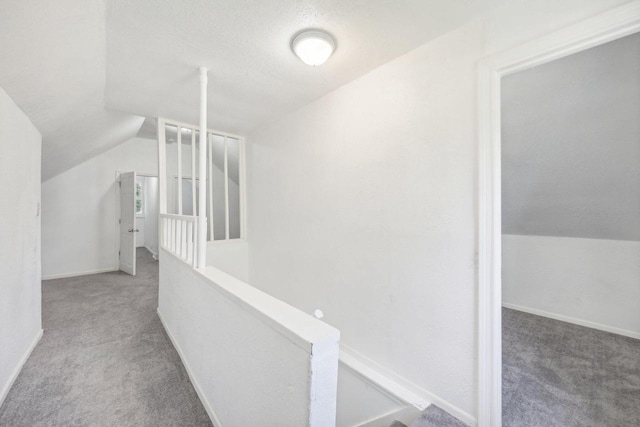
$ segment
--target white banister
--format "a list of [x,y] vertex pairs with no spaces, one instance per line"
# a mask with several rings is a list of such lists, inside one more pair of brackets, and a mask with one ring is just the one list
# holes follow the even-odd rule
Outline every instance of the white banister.
[[159,239],[161,247],[194,267],[196,266],[197,258],[196,256],[197,252],[196,244],[197,238],[197,223],[198,217],[192,216],[173,214],[160,214],[161,234]]
[[197,249],[197,267],[202,268],[206,266],[206,243],[207,239],[206,214],[206,173],[207,131],[207,86],[208,80],[206,67],[200,67],[200,118],[199,151],[199,191],[198,222]]
[[[336,427],[336,411],[340,331],[222,271],[210,266],[192,272],[189,266],[163,250],[160,266],[158,314],[215,426],[281,426]],[[256,400],[260,403],[260,410],[239,410]],[[260,372],[262,381],[257,381],[245,372]]]

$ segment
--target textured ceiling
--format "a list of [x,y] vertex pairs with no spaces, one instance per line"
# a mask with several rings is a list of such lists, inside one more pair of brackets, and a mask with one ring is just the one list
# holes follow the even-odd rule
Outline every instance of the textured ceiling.
[[[148,117],[164,116],[194,124],[198,118],[198,86],[197,67],[203,65],[210,69],[209,92],[210,126],[220,130],[242,134],[304,105],[376,67],[470,20],[502,0],[229,0],[194,0],[187,2],[167,0],[144,1],[114,0],[109,2],[107,25],[107,106],[112,109]],[[307,27],[321,28],[331,33],[337,41],[337,50],[325,65],[314,68],[303,64],[290,51],[290,39],[298,31]]]
[[105,6],[101,0],[66,0],[46,1],[24,0],[3,0],[1,4],[0,21],[0,50],[2,57],[0,64],[0,85],[26,114],[43,135],[42,160],[42,176],[44,180],[124,141],[134,136],[142,122],[142,118],[105,109],[104,96],[106,62],[105,19]]
[[560,236],[640,241],[640,34],[636,34],[505,78],[502,85],[503,107],[502,139],[503,149],[503,234]]
[[[43,181],[135,136],[144,118],[161,116],[192,123],[197,122],[199,97],[197,67],[203,65],[211,69],[209,91],[209,126],[225,131],[243,134],[260,125],[277,119],[376,67],[476,17],[504,0],[196,0],[185,1],[164,0],[3,0],[0,18],[1,38],[0,85],[25,112],[43,135]],[[304,65],[290,52],[289,43],[293,34],[307,27],[322,28],[333,34],[337,42],[337,51],[324,66],[314,68]]]

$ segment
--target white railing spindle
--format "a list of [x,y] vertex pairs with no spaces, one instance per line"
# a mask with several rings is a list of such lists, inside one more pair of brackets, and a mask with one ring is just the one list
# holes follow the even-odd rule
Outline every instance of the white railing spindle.
[[162,226],[160,240],[162,248],[166,250],[196,268],[197,261],[198,216],[189,216],[174,214],[161,214],[160,218]]

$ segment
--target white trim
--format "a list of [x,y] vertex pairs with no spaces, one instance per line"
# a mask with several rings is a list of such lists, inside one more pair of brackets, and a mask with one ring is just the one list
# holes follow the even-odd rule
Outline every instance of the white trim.
[[432,393],[391,371],[345,345],[340,343],[339,362],[361,378],[389,396],[399,401],[409,405],[419,410],[424,410],[433,403],[460,420],[471,426],[476,426],[476,419],[470,414]]
[[42,276],[42,280],[49,280],[74,277],[81,276],[99,274],[103,273],[119,271],[119,268],[115,268],[111,267],[111,268],[96,269],[73,272],[55,274]]
[[480,62],[478,72],[478,141],[479,145],[478,230],[478,425],[482,427],[500,427],[502,414],[501,389],[502,374],[501,335],[501,203],[500,81],[501,77],[573,54],[640,31],[640,1],[634,1],[615,8],[592,18],[485,59]]
[[240,239],[247,239],[247,186],[246,182],[247,178],[246,173],[246,143],[244,138],[239,138],[239,173],[240,209],[240,226],[241,230]]
[[[174,127],[180,126],[184,128],[194,129],[199,131],[199,126],[191,124],[184,122],[177,121],[172,119],[168,119],[163,117],[159,117],[158,120],[162,120],[165,124]],[[207,131],[212,134],[224,137],[225,135],[234,138],[243,138],[243,136],[217,130],[216,129],[208,128]]]
[[35,348],[43,335],[43,329],[39,329],[31,343],[29,347],[17,365],[9,378],[8,382],[4,385],[0,394],[0,407],[1,407],[9,392],[16,380],[25,364],[30,356],[32,352]]
[[559,314],[537,309],[504,302],[501,305],[506,308],[544,317],[581,326],[612,333],[636,339],[640,339],[640,333],[594,322]]
[[198,193],[198,217],[196,231],[197,235],[196,242],[196,262],[193,264],[199,267],[204,267],[206,263],[207,218],[206,207],[207,196],[205,183],[207,179],[207,165],[206,161],[208,136],[207,127],[207,99],[208,69],[205,67],[199,67],[200,82],[199,135],[199,146],[198,173],[200,185]]
[[[230,222],[229,213],[230,212],[229,205],[229,193],[228,160],[228,137],[225,136],[223,141],[224,159],[223,157],[224,181],[224,187],[225,209],[225,239],[229,241],[230,235],[230,231],[229,226]],[[239,163],[241,161],[238,159]]]
[[197,207],[196,200],[197,202],[196,181],[195,177],[196,167],[196,139],[195,134],[196,134],[195,130],[191,129],[191,136],[192,134],[191,143],[191,174],[190,178],[192,182],[191,183],[192,205],[192,214],[195,215],[197,211]]
[[[181,139],[182,130],[181,126],[177,126],[177,163],[178,161],[177,170],[177,176],[178,210],[177,214],[182,215],[183,213],[183,195],[182,189],[183,185],[182,166],[182,137]],[[195,133],[191,129],[192,134]],[[192,175],[194,172],[192,169]]]
[[166,322],[164,320],[160,309],[158,306],[157,313],[159,318],[172,344],[179,356],[191,382],[200,400],[208,414],[209,417],[215,427],[222,427],[223,425],[209,401],[207,399],[205,395],[192,372],[192,371],[186,359],[183,354],[183,352],[173,335]]
[[159,253],[154,251],[149,247],[145,245],[144,244],[144,248],[148,250],[152,255],[153,256],[154,256],[156,260],[159,255]]
[[411,406],[408,406],[391,412],[380,417],[370,420],[358,425],[357,427],[388,427],[395,421],[399,421],[408,426],[412,424],[420,415],[420,410]]
[[208,241],[213,241],[215,236],[215,223],[213,203],[213,139],[208,132],[207,137],[208,162],[207,171],[207,178],[206,185],[208,189],[208,205],[207,203],[209,224],[208,230],[209,232]]
[[209,246],[222,245],[226,245],[236,243],[247,243],[247,239],[241,238],[235,238],[231,239],[227,239],[229,240],[223,239],[212,241],[208,241],[207,244]]

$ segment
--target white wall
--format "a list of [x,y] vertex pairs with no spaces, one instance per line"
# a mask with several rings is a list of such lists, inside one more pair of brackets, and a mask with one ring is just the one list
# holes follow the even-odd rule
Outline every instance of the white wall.
[[157,174],[157,141],[135,138],[42,183],[42,269],[43,279],[75,274],[87,274],[118,269],[117,257],[119,238],[117,230],[119,213],[119,194],[117,190],[116,171],[122,172],[133,171]]
[[359,426],[365,422],[380,418],[390,413],[395,412],[407,406],[407,404],[400,402],[383,392],[378,388],[374,386],[357,372],[340,363],[339,367],[336,427],[348,427]]
[[42,334],[41,311],[41,258],[40,219],[41,135],[28,118],[15,104],[9,96],[0,87],[0,186],[2,190],[0,194],[0,406],[30,352]]
[[159,306],[158,312],[189,373],[192,382],[215,425],[234,426],[330,427],[335,426],[339,331],[212,267],[208,267],[201,272],[161,249]]
[[503,235],[503,301],[506,306],[571,322],[640,338],[640,242],[559,237],[513,235]]
[[248,261],[249,251],[248,244],[246,240],[235,239],[235,240],[216,242],[209,242],[207,246],[207,265],[212,266],[245,282],[249,282],[249,259]]
[[484,17],[380,67],[286,117],[248,135],[249,274],[252,284],[308,313],[317,307],[324,310],[326,321],[340,329],[344,343],[432,394],[437,404],[448,403],[447,409],[470,422],[476,415],[476,232],[477,147],[476,138],[477,62],[481,58],[588,17],[624,1],[588,1],[568,0],[552,2],[509,2]]
[[158,177],[144,177],[145,183],[144,187],[145,199],[145,247],[151,252],[156,255],[158,254],[158,189]]

